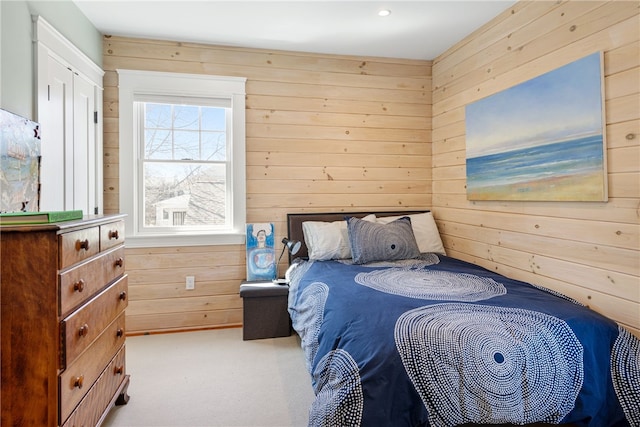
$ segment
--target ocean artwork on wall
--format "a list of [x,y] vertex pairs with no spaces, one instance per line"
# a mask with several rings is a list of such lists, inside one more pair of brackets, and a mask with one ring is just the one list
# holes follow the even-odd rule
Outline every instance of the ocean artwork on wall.
[[470,104],[465,108],[467,196],[468,200],[567,201],[607,201],[606,152],[604,124],[603,69],[602,52],[597,52],[535,78]]
[[0,108],[0,213],[15,212],[34,212],[39,211],[39,181],[41,144],[39,124],[35,122]]

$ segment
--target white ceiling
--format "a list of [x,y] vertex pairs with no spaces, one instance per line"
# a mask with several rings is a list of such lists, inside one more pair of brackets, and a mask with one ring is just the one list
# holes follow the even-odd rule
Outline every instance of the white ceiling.
[[[102,34],[232,46],[346,55],[386,57],[431,60],[517,2],[510,0],[415,0],[411,1],[393,0],[372,1],[362,0],[325,1],[321,0],[257,1],[153,0],[73,0],[78,7]],[[388,17],[379,17],[377,13],[382,9],[392,10]]]

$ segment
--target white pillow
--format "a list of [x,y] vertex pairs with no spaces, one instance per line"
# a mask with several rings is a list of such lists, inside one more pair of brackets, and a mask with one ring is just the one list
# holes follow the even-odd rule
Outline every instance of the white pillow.
[[413,230],[419,249],[421,253],[434,253],[446,255],[446,253],[435,222],[431,212],[425,212],[425,213],[387,217],[382,217],[376,218],[376,222],[385,224],[404,216],[410,217]]
[[[314,221],[303,221],[302,226],[305,241],[308,251],[309,260],[352,259],[349,240],[346,220],[332,222]],[[370,214],[361,219],[371,222],[376,222],[376,218],[374,214]]]

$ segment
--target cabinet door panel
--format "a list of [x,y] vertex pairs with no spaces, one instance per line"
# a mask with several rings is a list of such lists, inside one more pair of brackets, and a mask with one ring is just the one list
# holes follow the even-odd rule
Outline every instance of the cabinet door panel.
[[39,107],[39,120],[44,142],[41,147],[41,181],[40,210],[61,210],[70,209],[71,197],[73,193],[68,193],[62,183],[71,182],[73,171],[73,153],[71,149],[73,142],[73,116],[65,112],[73,111],[73,73],[66,67],[50,56],[47,56],[47,71],[48,97],[44,108]]
[[85,214],[91,214],[95,205],[95,192],[91,184],[95,185],[94,180],[89,178],[95,175],[95,126],[94,122],[95,100],[94,85],[90,83],[80,76],[74,75],[74,106],[73,113],[74,117],[73,132],[73,179],[72,183],[73,209],[82,209]]
[[93,214],[98,206],[98,196],[101,192],[102,184],[95,178],[102,175],[98,170],[98,145],[102,138],[98,134],[94,114],[100,119],[102,109],[100,105],[101,99],[98,95],[98,88],[96,84],[59,61],[51,55],[39,54],[39,60],[47,65],[42,66],[46,87],[42,89],[38,87],[38,119],[43,137],[41,168],[40,210],[64,210],[81,209],[86,214]]

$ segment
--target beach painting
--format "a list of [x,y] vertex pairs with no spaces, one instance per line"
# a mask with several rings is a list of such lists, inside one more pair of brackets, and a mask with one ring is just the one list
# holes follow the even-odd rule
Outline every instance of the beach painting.
[[561,201],[607,201],[606,160],[603,96],[603,68],[602,53],[598,52],[466,106],[465,110],[467,198],[473,200]]
[[0,213],[13,212],[39,212],[41,139],[39,124],[28,119],[15,114],[6,110],[0,109]]

